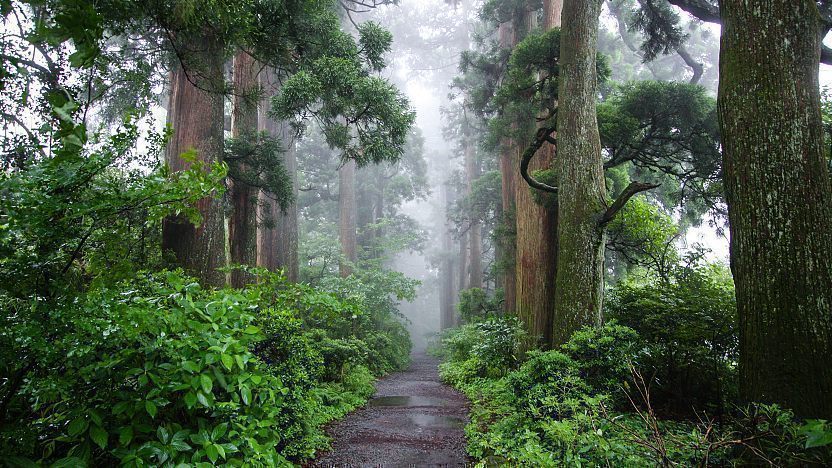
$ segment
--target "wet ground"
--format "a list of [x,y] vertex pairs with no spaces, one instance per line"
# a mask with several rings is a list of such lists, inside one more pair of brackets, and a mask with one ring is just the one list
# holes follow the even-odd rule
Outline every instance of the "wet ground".
[[358,410],[331,426],[327,431],[333,439],[332,449],[309,465],[316,467],[445,467],[462,466],[466,463],[464,434],[463,429],[467,421],[467,401],[461,393],[440,382],[437,370],[438,360],[422,354],[412,356],[412,364],[408,370],[391,375],[377,382],[377,392],[366,407]]

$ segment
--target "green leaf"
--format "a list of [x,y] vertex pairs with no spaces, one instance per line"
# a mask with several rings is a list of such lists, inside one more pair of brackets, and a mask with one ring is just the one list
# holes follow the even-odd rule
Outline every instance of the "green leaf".
[[228,426],[227,423],[221,423],[214,427],[211,434],[211,440],[216,441],[225,435]]
[[212,392],[213,384],[212,380],[209,376],[205,374],[201,374],[200,377],[200,383],[203,390],[206,394],[210,394]]
[[119,440],[120,444],[127,447],[132,440],[134,434],[132,426],[124,426],[120,431],[119,436]]
[[238,365],[238,366],[241,370],[245,370],[245,362],[243,361],[243,357],[240,355],[235,355],[234,357]]
[[192,447],[184,441],[182,440],[173,440],[170,445],[176,450],[180,452],[184,452],[193,450],[192,449]]
[[197,392],[197,400],[204,406],[210,408],[213,406],[211,402],[205,394],[201,392]]
[[195,405],[197,401],[197,397],[195,393],[190,391],[184,396],[184,401],[188,409],[191,409]]
[[214,444],[214,446],[221,457],[225,460],[226,456],[225,450],[223,446],[219,444]]
[[93,425],[90,429],[90,435],[93,441],[102,449],[106,448],[108,439],[108,433],[104,429],[97,425]]
[[156,415],[158,410],[156,404],[152,401],[150,400],[146,400],[148,401],[145,401],[145,409],[147,412],[151,417],[151,418],[155,418]]
[[234,361],[232,357],[226,354],[222,354],[221,357],[221,361],[223,365],[226,369],[230,371],[233,367]]
[[217,461],[219,455],[215,445],[211,444],[206,447],[206,454],[213,464]]
[[90,423],[84,418],[80,417],[72,421],[69,425],[67,429],[68,435],[74,437],[79,435],[85,431]]
[[191,361],[184,361],[182,364],[182,368],[189,372],[193,373],[197,373],[201,370],[199,365],[195,362]]
[[249,405],[251,401],[252,393],[251,395],[251,390],[246,386],[241,386],[240,388],[240,392],[242,400],[245,405]]
[[248,326],[244,331],[245,334],[252,334],[250,335],[258,334],[261,332],[260,328],[259,328],[255,326]]

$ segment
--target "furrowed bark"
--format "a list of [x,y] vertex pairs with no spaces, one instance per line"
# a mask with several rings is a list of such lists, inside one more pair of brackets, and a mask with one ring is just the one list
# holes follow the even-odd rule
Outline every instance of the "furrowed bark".
[[[174,129],[174,133],[165,150],[165,162],[173,172],[185,170],[191,165],[180,157],[182,153],[195,148],[199,160],[208,164],[222,159],[224,114],[222,94],[201,90],[190,81],[197,79],[194,70],[187,70],[178,64],[170,73],[170,90],[167,122]],[[225,284],[225,275],[217,269],[226,266],[224,218],[221,201],[213,196],[198,201],[197,206],[202,216],[202,224],[195,226],[182,216],[172,216],[164,219],[162,229],[162,249],[173,253],[177,263],[189,274],[194,275],[206,286],[221,286]],[[194,62],[200,64],[199,82],[200,88],[213,89],[223,80],[223,62],[221,44],[211,36],[206,36],[185,47],[195,55]]]
[[832,191],[824,151],[818,80],[820,17],[814,0],[771,0],[750,5],[742,0],[721,1],[722,29],[720,64],[719,113],[724,149],[724,177],[730,222],[731,266],[735,281],[740,330],[740,392],[745,401],[775,402],[794,410],[797,416],[832,419],[832,367],[828,362],[832,352]]
[[[552,342],[552,325],[554,309],[557,253],[557,208],[553,206],[542,206],[534,201],[531,188],[526,183],[518,183],[516,189],[516,259],[516,313],[524,324],[530,336],[540,338],[537,344],[545,346]],[[544,169],[550,169],[555,157],[555,146],[544,142],[530,161],[525,165],[526,172]],[[562,0],[545,0],[544,5],[544,31],[560,26]]]
[[558,194],[558,251],[555,312],[553,323],[553,343],[555,347],[567,341],[574,331],[585,325],[599,325],[601,321],[604,263],[605,232],[598,224],[598,219],[605,210],[605,182],[596,112],[597,89],[596,60],[598,26],[601,2],[594,0],[564,0],[563,25],[561,37],[560,76],[558,111],[558,153],[555,163],[559,173]]

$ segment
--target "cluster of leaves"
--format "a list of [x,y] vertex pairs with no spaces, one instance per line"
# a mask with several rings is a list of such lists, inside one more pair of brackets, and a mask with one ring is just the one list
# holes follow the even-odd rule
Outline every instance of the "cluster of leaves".
[[[401,366],[409,351],[409,343],[393,343],[407,338],[406,333],[393,336],[366,326],[362,336],[360,318],[368,315],[358,303],[304,286],[288,284],[280,277],[257,270],[259,283],[243,290],[204,290],[193,280],[174,272],[143,276],[107,287],[95,288],[69,302],[40,304],[3,297],[2,308],[13,313],[4,316],[0,347],[4,363],[21,363],[5,375],[19,375],[19,385],[11,384],[3,395],[2,449],[24,460],[67,463],[76,466],[109,460],[131,466],[178,464],[250,463],[269,467],[311,456],[324,439],[317,426],[363,403],[372,391],[372,376]],[[331,354],[332,342],[352,342],[360,354],[347,364]],[[332,376],[327,370],[341,365],[341,372]]]
[[671,407],[676,413],[688,411],[692,406],[714,413],[721,412],[737,397],[738,336],[734,288],[730,273],[725,266],[718,265],[678,267],[669,278],[629,279],[616,285],[608,296],[606,303],[606,315],[638,331],[644,343],[645,352],[640,361],[642,371],[654,378],[653,393],[654,405]]
[[501,291],[491,296],[484,290],[480,288],[471,288],[460,292],[457,308],[464,323],[471,323],[485,320],[490,317],[495,317],[502,314],[502,307],[503,299]]
[[[736,335],[732,284],[723,267],[711,266],[681,268],[674,273],[672,281],[628,282],[617,286],[607,312],[617,318],[600,327],[588,327],[578,331],[558,350],[528,352],[524,357],[516,353],[522,340],[522,328],[507,318],[465,325],[445,333],[442,341],[440,375],[447,382],[462,390],[472,400],[471,422],[466,428],[469,454],[487,464],[542,466],[699,466],[767,463],[775,466],[822,465],[832,460],[832,441],[828,421],[797,421],[792,413],[771,404],[729,408],[735,394]],[[689,413],[692,404],[702,412]]]

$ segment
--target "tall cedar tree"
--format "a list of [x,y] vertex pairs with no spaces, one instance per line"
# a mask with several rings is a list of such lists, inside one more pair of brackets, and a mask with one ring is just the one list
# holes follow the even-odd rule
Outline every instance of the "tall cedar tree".
[[558,254],[554,327],[553,331],[554,345],[565,343],[574,331],[587,324],[600,324],[603,288],[605,233],[598,223],[600,214],[605,209],[606,191],[596,110],[597,90],[596,61],[598,26],[601,2],[594,0],[565,0],[563,8],[563,26],[561,34],[560,80],[557,125],[558,154],[556,161],[558,176]]
[[[552,321],[555,307],[554,300],[557,259],[557,207],[537,203],[532,196],[531,188],[526,183],[518,183],[516,189],[516,313],[523,322],[530,336],[540,339],[543,346],[552,342]],[[544,29],[546,31],[561,27],[562,0],[544,0]],[[555,146],[546,144],[528,166],[530,171],[551,169],[555,156]]]
[[[186,170],[191,163],[180,156],[195,149],[197,158],[204,162],[213,162],[221,160],[224,146],[223,124],[224,120],[223,98],[221,93],[215,91],[223,81],[223,47],[219,40],[209,32],[190,40],[182,47],[188,51],[190,62],[184,66],[178,63],[170,73],[170,88],[167,124],[175,130],[165,152],[165,162],[173,172]],[[219,286],[225,284],[225,275],[217,269],[226,266],[226,251],[223,213],[220,200],[214,197],[208,197],[198,201],[198,208],[202,217],[202,223],[197,227],[181,216],[169,217],[163,221],[162,249],[173,253],[178,264],[206,285]]]
[[718,107],[724,146],[724,173],[731,234],[731,266],[735,279],[740,331],[740,386],[742,397],[749,401],[776,402],[793,409],[798,416],[832,419],[832,368],[828,361],[832,353],[832,191],[823,145],[818,76],[821,27],[817,4],[812,0],[771,0],[755,2],[753,7],[741,0],[721,0],[722,29]]

